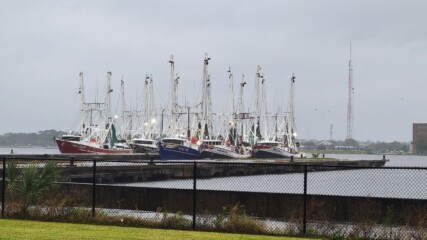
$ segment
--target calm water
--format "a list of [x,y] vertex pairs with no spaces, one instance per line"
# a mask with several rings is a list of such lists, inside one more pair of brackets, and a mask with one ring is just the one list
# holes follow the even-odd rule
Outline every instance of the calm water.
[[[427,167],[427,156],[398,155],[386,155],[386,158],[390,160],[385,166],[410,166]],[[10,154],[11,148],[15,154],[59,154],[59,150],[55,147],[49,148],[42,148],[38,147],[30,148],[3,147],[2,147],[0,147],[0,154]],[[341,159],[346,160],[377,160],[382,159],[383,155],[374,155],[352,154],[326,154],[326,157]]]
[[[415,169],[365,169],[361,170],[334,171],[322,172],[309,172],[307,180],[307,190],[308,194],[325,195],[375,197],[396,198],[419,199],[427,199],[427,170]],[[197,179],[197,188],[207,190],[238,191],[278,193],[290,193],[303,194],[303,174],[296,173],[294,174],[282,174],[250,176],[228,177],[208,179]],[[427,167],[427,156],[398,155],[385,156],[389,161],[385,166],[398,166]],[[168,181],[147,182],[124,184],[128,186],[164,188],[192,189],[193,185],[192,180],[170,180]],[[326,157],[351,160],[375,160],[382,159],[382,155],[348,155],[328,154]]]
[[32,147],[25,148],[23,147],[0,147],[0,154],[10,154],[12,149],[14,154],[58,154],[60,153],[58,149],[59,148],[54,147],[50,148]]
[[[427,170],[413,169],[414,170],[396,169],[366,169],[362,170],[333,171],[325,172],[309,172],[307,190],[309,194],[352,196],[387,197],[398,198],[427,199]],[[209,179],[197,179],[197,189],[213,190],[236,191],[262,192],[279,193],[303,193],[303,174],[296,173],[294,174],[283,174],[250,176],[217,178]],[[389,155],[385,157],[390,160],[385,166],[394,166],[427,167],[427,156],[397,155]],[[169,180],[168,181],[146,182],[124,184],[128,186],[191,189],[194,186],[192,180]],[[375,160],[382,159],[382,155],[327,154],[326,157],[348,160]],[[60,152],[55,148],[13,148],[15,154],[56,154]],[[0,154],[9,154],[11,149],[2,147],[0,150]]]
[[[309,172],[307,180],[307,190],[308,194],[350,196],[399,198],[418,199],[427,199],[427,170],[374,169],[369,170],[355,170],[339,171],[317,172]],[[197,188],[205,190],[240,191],[255,192],[280,193],[292,193],[303,194],[303,174],[296,173],[294,174],[282,174],[232,177],[227,177],[197,180]],[[161,188],[192,189],[193,185],[192,180],[167,180],[169,181],[146,182],[123,184],[118,184],[128,186]]]

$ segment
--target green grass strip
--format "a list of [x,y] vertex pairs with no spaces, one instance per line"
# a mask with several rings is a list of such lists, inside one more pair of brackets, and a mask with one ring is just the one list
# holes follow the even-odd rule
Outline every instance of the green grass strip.
[[209,232],[186,231],[176,230],[154,229],[131,227],[108,226],[96,225],[78,224],[47,222],[43,222],[20,220],[0,219],[0,240],[14,240],[29,239],[36,240],[40,239],[47,240],[52,239],[83,240],[88,239],[93,240],[124,239],[128,240],[137,239],[163,240],[189,239],[196,239],[217,240],[228,239],[232,240],[236,239],[241,240],[303,240],[308,238],[277,237],[267,236],[219,233]]

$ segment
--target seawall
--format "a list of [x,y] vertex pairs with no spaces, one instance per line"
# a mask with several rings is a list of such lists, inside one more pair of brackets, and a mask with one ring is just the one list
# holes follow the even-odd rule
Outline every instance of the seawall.
[[[307,195],[307,220],[346,222],[362,222],[371,221],[377,223],[382,223],[388,219],[389,223],[411,225],[417,222],[412,222],[420,211],[427,208],[427,200],[360,197],[311,195]],[[211,215],[224,214],[227,207],[232,207],[238,204],[242,206],[247,214],[256,217],[278,219],[286,221],[301,220],[303,216],[304,194],[288,194],[228,191],[197,190],[196,197],[196,214],[201,215]],[[161,210],[171,213],[182,212],[190,215],[193,210],[193,191],[184,189],[172,189],[120,186],[96,185],[96,207],[114,209],[124,209],[156,212]],[[93,188],[88,184],[61,184],[71,192],[90,192]],[[87,207],[91,207],[91,199],[88,194],[85,199],[81,199],[80,205]],[[390,219],[390,214],[395,214],[394,218]],[[403,212],[408,215],[399,214]]]

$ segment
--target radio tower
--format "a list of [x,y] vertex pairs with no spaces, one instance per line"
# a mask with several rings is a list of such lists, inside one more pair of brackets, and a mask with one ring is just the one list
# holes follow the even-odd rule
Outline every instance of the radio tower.
[[353,113],[353,101],[352,97],[354,93],[353,82],[353,72],[351,56],[351,41],[350,44],[350,51],[349,70],[348,89],[348,98],[347,117],[347,134],[346,139],[353,139],[353,121],[354,117]]

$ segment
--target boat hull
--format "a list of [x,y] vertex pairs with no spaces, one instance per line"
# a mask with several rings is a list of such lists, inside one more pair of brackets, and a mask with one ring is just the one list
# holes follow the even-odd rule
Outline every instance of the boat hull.
[[257,158],[289,158],[293,157],[296,158],[301,157],[301,155],[296,153],[293,153],[289,152],[288,148],[278,146],[270,147],[272,146],[259,145],[255,145],[253,148],[253,156]]
[[250,153],[246,153],[242,154],[236,152],[229,148],[220,147],[216,147],[214,146],[212,147],[207,147],[202,149],[201,152],[201,157],[204,158],[216,159],[221,158],[243,159],[246,159],[251,157],[252,156]]
[[159,149],[157,147],[142,145],[133,143],[129,143],[129,144],[131,148],[134,153],[159,153]]
[[198,150],[193,148],[180,145],[170,144],[160,143],[159,146],[159,154],[161,159],[164,160],[194,160],[201,159],[201,155],[199,151]]
[[105,149],[101,147],[93,145],[86,144],[82,142],[76,141],[67,141],[59,139],[56,139],[56,142],[61,153],[72,153],[70,154],[79,153],[91,153],[112,154],[122,154],[131,153],[131,149]]

